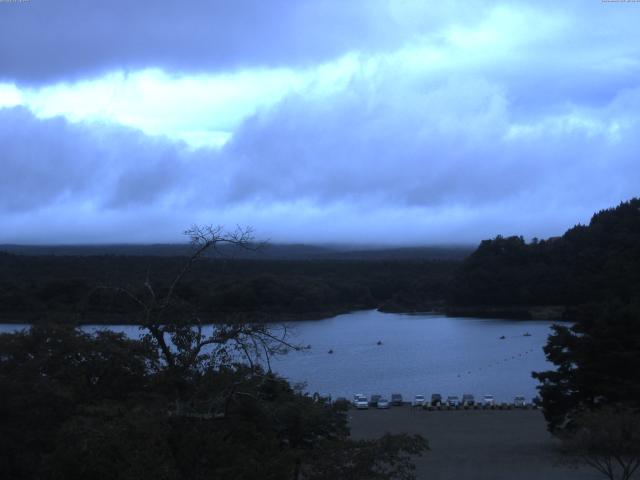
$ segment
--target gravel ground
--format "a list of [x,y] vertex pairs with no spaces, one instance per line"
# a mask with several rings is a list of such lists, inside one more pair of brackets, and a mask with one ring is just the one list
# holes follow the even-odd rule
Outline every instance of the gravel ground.
[[464,479],[570,480],[594,480],[603,478],[597,472],[587,467],[578,470],[559,464],[555,441],[546,430],[546,425],[541,412],[537,410],[494,410],[426,411],[405,406],[382,410],[349,410],[352,438],[375,438],[387,433],[419,433],[429,440],[431,450],[422,457],[416,458],[417,478],[433,480]]

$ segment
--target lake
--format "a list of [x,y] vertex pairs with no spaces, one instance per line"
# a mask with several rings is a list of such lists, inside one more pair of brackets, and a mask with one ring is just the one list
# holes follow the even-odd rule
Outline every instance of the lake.
[[[485,394],[493,394],[497,401],[512,401],[515,395],[525,395],[528,400],[537,395],[536,382],[531,376],[531,372],[551,369],[552,365],[546,361],[542,348],[546,343],[553,322],[543,321],[500,320],[448,317],[430,314],[392,314],[370,310],[349,313],[322,320],[290,322],[285,323],[291,334],[291,341],[301,345],[312,345],[309,350],[290,353],[272,360],[272,369],[293,382],[307,382],[306,392],[330,393],[333,397],[344,396],[350,398],[353,393],[378,394],[389,397],[393,393],[400,393],[408,400],[416,394],[440,393],[444,396],[471,393],[478,398]],[[133,337],[139,336],[139,329],[134,326],[111,326],[113,330],[122,331]],[[25,326],[0,324],[0,331],[11,331]],[[104,327],[86,326],[91,331]]]

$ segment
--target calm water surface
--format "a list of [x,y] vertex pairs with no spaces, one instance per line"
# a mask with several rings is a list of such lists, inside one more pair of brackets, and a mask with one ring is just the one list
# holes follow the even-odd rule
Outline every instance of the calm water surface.
[[[306,391],[349,397],[354,393],[389,395],[397,392],[408,398],[419,393],[426,394],[439,393],[443,395],[471,393],[479,397],[485,394],[493,394],[497,401],[512,401],[515,395],[524,395],[529,399],[535,396],[537,382],[531,378],[531,372],[550,369],[552,365],[547,362],[542,351],[554,322],[538,321],[522,321],[456,318],[425,314],[414,315],[381,313],[373,310],[354,312],[323,320],[287,322],[292,342],[312,346],[309,350],[290,353],[272,360],[272,368],[292,382],[307,382]],[[123,331],[134,338],[140,333],[136,326],[111,326],[112,330]],[[0,331],[10,331],[21,327],[14,325],[0,325]],[[104,327],[86,326],[91,331]]]
[[330,393],[334,396],[350,396],[354,393],[391,395],[395,391],[409,397],[419,393],[425,394],[438,393],[444,395],[470,393],[477,395],[493,394],[498,401],[512,401],[515,395],[524,395],[529,399],[536,395],[536,383],[530,372],[554,368],[546,360],[542,348],[546,343],[553,322],[454,318],[437,315],[386,314],[375,311],[360,311],[320,321],[298,322],[292,326],[295,341],[301,344],[311,344],[312,350],[292,353],[274,360],[272,368],[293,382],[306,381],[308,390]]

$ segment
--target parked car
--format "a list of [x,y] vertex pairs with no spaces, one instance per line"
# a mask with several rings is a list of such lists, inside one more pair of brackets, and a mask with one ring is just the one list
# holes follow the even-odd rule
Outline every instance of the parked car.
[[370,401],[370,406],[374,407],[377,406],[378,402],[381,397],[381,395],[375,394],[371,396]]
[[484,395],[483,400],[483,405],[488,407],[491,406],[491,407],[495,405],[495,400],[493,395]]
[[354,396],[353,403],[352,401],[353,405],[354,406],[358,409],[368,409],[369,405],[369,404],[368,400],[366,396],[362,394],[355,394]]
[[475,399],[473,395],[471,394],[463,394],[462,399],[462,405],[465,406],[474,406],[475,402]]
[[514,403],[514,407],[520,408],[524,408],[527,406],[525,397],[523,396],[516,396],[513,403]]
[[440,394],[436,393],[435,393],[431,395],[431,405],[434,406],[438,406],[442,404],[442,397]]
[[418,394],[414,396],[413,406],[424,406],[425,402],[425,396],[421,394]]
[[398,393],[395,393],[391,395],[391,404],[395,406],[401,406],[403,403],[403,399],[402,395]]
[[390,401],[385,398],[379,398],[377,402],[377,408],[382,409],[388,409],[390,406]]
[[446,402],[448,406],[453,407],[457,407],[460,405],[460,401],[458,396],[448,396]]

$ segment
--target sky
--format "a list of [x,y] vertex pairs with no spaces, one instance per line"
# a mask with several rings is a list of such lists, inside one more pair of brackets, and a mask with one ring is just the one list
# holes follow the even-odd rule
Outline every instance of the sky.
[[594,212],[640,195],[640,2],[607,0],[520,1],[328,0],[229,0],[79,2],[75,0],[0,0],[0,243],[54,244],[183,242],[182,232],[192,224],[251,225],[258,238],[279,242],[415,245],[472,243],[501,234],[543,238],[558,235],[575,224],[588,222]]

